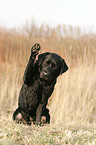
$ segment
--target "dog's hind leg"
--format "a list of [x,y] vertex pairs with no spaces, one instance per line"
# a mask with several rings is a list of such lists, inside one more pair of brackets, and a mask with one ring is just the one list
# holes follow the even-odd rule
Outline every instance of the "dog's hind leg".
[[44,108],[42,114],[41,120],[41,124],[50,124],[50,117],[49,110],[46,108]]
[[13,120],[14,120],[18,123],[20,123],[22,120],[22,116],[21,111],[18,107],[13,114]]
[[13,120],[17,122],[18,123],[22,123],[26,124],[31,125],[30,116],[26,113],[20,110],[20,108],[18,107],[13,114]]

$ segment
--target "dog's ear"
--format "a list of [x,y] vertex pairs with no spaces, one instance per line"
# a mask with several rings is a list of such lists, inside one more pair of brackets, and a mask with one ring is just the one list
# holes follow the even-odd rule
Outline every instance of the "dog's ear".
[[64,73],[65,72],[68,70],[68,67],[64,59],[62,59],[62,64],[60,74]]
[[39,54],[38,57],[38,61],[39,65],[41,65],[43,61],[45,56],[51,53],[47,52],[44,52],[46,53]]

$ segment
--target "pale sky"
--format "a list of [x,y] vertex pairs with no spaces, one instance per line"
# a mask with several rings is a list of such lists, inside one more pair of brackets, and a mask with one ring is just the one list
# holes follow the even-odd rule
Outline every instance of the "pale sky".
[[96,31],[96,0],[0,0],[0,26],[5,26],[9,28],[18,27],[23,25],[27,22],[25,21],[31,22],[33,18],[35,22],[38,25],[43,24],[41,23],[52,25],[50,26],[55,26],[59,24],[71,25],[75,26],[77,25],[81,27],[94,27]]

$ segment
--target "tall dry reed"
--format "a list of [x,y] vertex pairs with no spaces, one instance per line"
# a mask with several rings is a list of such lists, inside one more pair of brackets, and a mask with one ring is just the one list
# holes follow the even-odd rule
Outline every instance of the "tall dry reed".
[[[61,33],[61,27],[59,26],[53,29],[48,26],[42,26],[39,28],[35,26],[34,30],[32,24],[31,28],[27,26],[23,28],[23,31],[10,30],[2,28],[0,30],[0,110],[1,114],[5,115],[6,113],[12,116],[12,112],[16,109],[18,102],[18,96],[22,83],[23,73],[27,63],[30,53],[30,49],[33,44],[37,42],[41,44],[42,50],[41,48],[41,53],[47,51],[58,53],[60,55],[65,59],[70,69],[64,74],[58,78],[56,86],[51,98],[49,99],[48,108],[50,108],[51,119],[51,123],[77,124],[82,124],[95,123],[96,121],[96,64],[96,41],[95,36],[91,34],[81,35],[80,31],[77,31],[76,30],[76,34],[72,33],[71,29],[66,30],[66,34],[63,28]],[[77,33],[78,32],[78,36]]]

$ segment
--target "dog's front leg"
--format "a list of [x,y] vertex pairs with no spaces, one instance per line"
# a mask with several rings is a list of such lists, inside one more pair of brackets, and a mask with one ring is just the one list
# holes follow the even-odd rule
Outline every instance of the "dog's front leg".
[[41,117],[43,106],[44,105],[40,103],[37,109],[36,114],[36,124],[39,125],[41,124]]
[[39,125],[41,124],[41,118],[43,107],[46,107],[48,100],[46,97],[42,97],[42,99],[37,109],[36,114],[36,124]]
[[34,74],[34,61],[36,57],[36,56],[38,53],[40,49],[40,46],[37,42],[36,44],[32,46],[31,50],[31,54],[27,65],[25,70],[23,80],[25,84],[30,85],[30,84],[32,81]]

